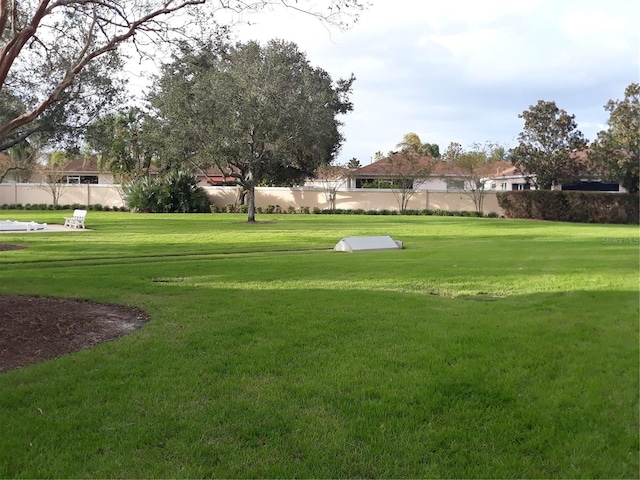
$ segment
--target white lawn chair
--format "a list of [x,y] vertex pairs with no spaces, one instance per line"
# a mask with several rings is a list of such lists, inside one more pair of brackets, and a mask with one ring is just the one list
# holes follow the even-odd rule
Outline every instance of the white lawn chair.
[[77,228],[85,228],[85,223],[84,225],[86,215],[88,210],[75,209],[72,217],[65,217],[64,227]]

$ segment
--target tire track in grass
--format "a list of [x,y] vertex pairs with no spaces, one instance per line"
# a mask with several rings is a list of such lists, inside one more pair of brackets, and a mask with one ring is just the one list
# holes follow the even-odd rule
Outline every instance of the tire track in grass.
[[69,259],[57,259],[53,260],[41,259],[23,261],[9,262],[2,263],[1,265],[11,267],[19,266],[26,269],[57,268],[63,266],[77,266],[81,267],[88,266],[118,266],[135,265],[155,259],[161,259],[167,262],[176,262],[188,260],[197,261],[204,259],[212,260],[217,258],[250,257],[257,257],[267,254],[297,254],[327,252],[333,251],[333,249],[281,249],[279,250],[270,250],[258,251],[254,250],[227,252],[205,253],[178,253],[174,254],[142,255],[109,257],[97,256]]

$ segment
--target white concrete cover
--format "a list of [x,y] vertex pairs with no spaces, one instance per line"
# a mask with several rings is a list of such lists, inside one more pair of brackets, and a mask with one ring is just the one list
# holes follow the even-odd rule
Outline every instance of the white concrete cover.
[[402,249],[401,245],[395,241],[389,236],[371,236],[369,237],[350,237],[341,239],[335,246],[333,250],[338,251],[347,252],[364,251],[391,250]]
[[39,224],[32,221],[28,222],[5,220],[7,221],[0,221],[0,231],[24,231],[41,230],[47,227],[47,223]]

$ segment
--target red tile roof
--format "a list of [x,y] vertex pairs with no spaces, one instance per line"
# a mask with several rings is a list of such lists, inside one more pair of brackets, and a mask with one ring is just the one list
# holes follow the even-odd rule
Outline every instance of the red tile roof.
[[[382,176],[389,175],[393,169],[391,157],[387,157],[353,171],[352,176],[362,177],[371,176]],[[432,171],[432,176],[451,175],[458,175],[462,172],[457,167],[442,161],[437,160],[431,157],[423,156],[419,156],[416,158],[417,162],[417,166],[422,166],[426,167],[434,163],[435,165]]]
[[96,155],[92,155],[89,157],[78,157],[71,160],[64,164],[61,170],[67,173],[97,173],[101,171],[98,167],[98,159]]
[[[424,156],[420,156],[417,161],[425,166],[436,162],[432,171],[431,176],[460,176],[465,174],[461,168],[443,161]],[[388,175],[392,168],[390,164],[391,160],[388,156],[378,161],[354,171],[352,175],[359,177],[374,176],[381,176]],[[494,174],[501,174],[499,172],[511,166],[510,162],[499,161],[487,165],[487,175]]]

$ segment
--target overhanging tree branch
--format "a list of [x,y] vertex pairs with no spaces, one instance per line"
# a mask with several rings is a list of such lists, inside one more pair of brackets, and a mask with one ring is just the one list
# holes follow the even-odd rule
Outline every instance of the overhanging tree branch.
[[[161,16],[170,14],[188,6],[204,4],[206,0],[195,0],[183,1],[173,6],[169,5],[174,2],[165,2],[163,8],[151,12],[133,21],[129,22],[124,33],[114,36],[101,47],[91,50],[95,40],[94,33],[98,20],[96,13],[97,6],[104,6],[112,11],[112,5],[105,2],[95,1],[61,0],[48,7],[50,2],[42,0],[31,21],[29,27],[24,29],[9,42],[0,52],[0,90],[6,80],[8,72],[28,40],[33,37],[39,24],[46,15],[52,14],[55,8],[76,4],[92,4],[94,14],[85,43],[72,65],[48,96],[28,112],[14,118],[0,127],[0,140],[20,127],[32,122],[53,104],[58,101],[65,90],[72,84],[79,73],[91,62],[98,57],[116,49],[119,45],[131,38],[143,26]],[[116,9],[119,15],[125,16],[123,12]],[[112,20],[108,20],[104,24],[112,24]]]

